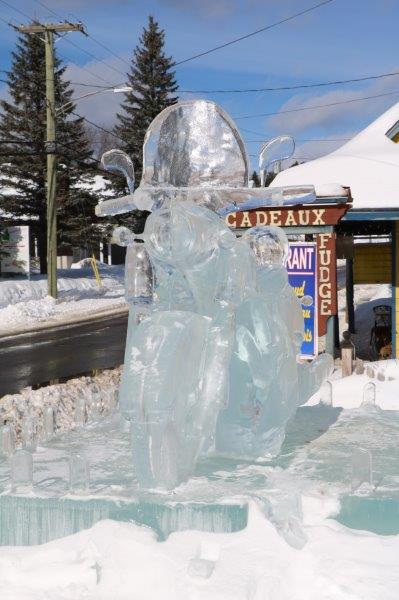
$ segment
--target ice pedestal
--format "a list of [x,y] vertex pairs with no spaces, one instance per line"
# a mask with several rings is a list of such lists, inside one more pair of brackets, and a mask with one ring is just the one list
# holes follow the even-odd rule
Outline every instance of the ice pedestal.
[[[0,462],[0,543],[12,545],[42,543],[89,527],[101,519],[109,518],[122,521],[131,521],[151,527],[164,540],[173,531],[195,529],[216,532],[233,532],[244,528],[247,524],[248,504],[253,501],[259,504],[267,518],[273,522],[280,533],[292,546],[301,547],[306,541],[301,528],[301,507],[303,498],[323,491],[323,496],[339,499],[343,505],[338,520],[351,527],[366,528],[381,534],[399,533],[399,449],[396,442],[399,434],[399,413],[371,407],[348,411],[319,404],[313,407],[301,407],[289,425],[281,454],[272,460],[259,462],[234,460],[215,456],[201,459],[193,476],[172,492],[140,491],[132,465],[128,428],[121,428],[118,414],[55,438],[40,447],[34,455],[33,492],[23,494],[11,492],[11,461],[4,456]],[[352,452],[357,447],[367,448],[373,459],[373,489],[365,492],[364,487],[351,494]],[[71,452],[85,455],[90,466],[90,491],[83,494],[69,492],[69,457]]]
[[171,532],[189,529],[218,532],[235,532],[246,527],[248,516],[248,506],[246,502],[225,505],[198,503],[184,504],[165,504],[146,502],[131,502],[106,499],[36,498],[20,496],[5,495],[0,497],[0,545],[29,545],[45,543],[89,528],[99,521],[105,519],[111,519],[124,522],[132,522],[152,528],[158,536],[158,540],[165,540]]

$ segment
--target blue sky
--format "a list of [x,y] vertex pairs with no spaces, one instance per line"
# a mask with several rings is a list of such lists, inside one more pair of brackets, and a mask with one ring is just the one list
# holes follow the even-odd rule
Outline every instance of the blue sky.
[[[395,0],[335,0],[309,14],[221,50],[182,65],[175,70],[181,90],[222,89],[307,84],[338,79],[354,78],[399,70],[397,54],[397,24],[399,20],[399,2]],[[167,52],[178,61],[240,36],[316,4],[317,0],[43,0],[49,11],[33,0],[6,0],[13,8],[0,4],[0,18],[18,23],[28,20],[14,9],[43,20],[57,20],[51,10],[63,18],[82,20],[91,35],[113,51],[120,59],[113,56],[89,39],[76,32],[57,43],[57,50],[69,65],[68,76],[73,82],[105,85],[104,79],[113,85],[122,83],[132,52],[149,14],[153,15],[165,30]],[[297,139],[297,156],[311,158],[335,149],[342,141],[305,141],[310,140],[340,140],[349,138],[399,99],[399,76],[372,81],[299,91],[267,92],[244,94],[195,94],[217,101],[236,119],[251,154],[257,154],[259,141],[280,133],[291,134]],[[80,114],[108,127],[113,124],[121,95],[107,93],[82,100],[77,104]],[[331,103],[362,96],[382,94],[398,91],[398,94],[355,103],[267,117],[239,118],[243,116],[274,112],[316,104]],[[0,69],[8,69],[10,62],[10,53],[15,42],[15,32],[0,21]],[[94,55],[95,59],[70,44],[68,39]],[[82,95],[88,88],[76,86],[76,96]],[[6,96],[6,88],[1,83],[0,95]]]

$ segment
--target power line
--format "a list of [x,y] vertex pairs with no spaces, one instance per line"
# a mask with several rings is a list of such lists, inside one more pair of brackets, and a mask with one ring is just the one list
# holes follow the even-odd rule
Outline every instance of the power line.
[[242,116],[234,117],[236,120],[278,115],[290,113],[299,112],[321,108],[324,108],[339,105],[347,104],[361,101],[365,101],[371,99],[395,95],[399,94],[399,91],[393,91],[387,93],[372,95],[359,98],[350,99],[342,101],[338,101],[319,105],[315,105],[293,109],[288,109],[286,110],[268,113],[262,113],[251,115],[246,115]]
[[301,84],[290,86],[269,87],[259,88],[231,89],[200,90],[178,90],[182,93],[195,94],[201,93],[203,94],[246,93],[253,93],[269,91],[284,91],[314,88],[321,87],[325,87],[333,85],[339,85],[362,82],[372,80],[376,80],[388,77],[397,76],[399,75],[399,71],[384,73],[375,75],[349,79],[345,80],[338,80],[326,82],[322,82],[311,84]]
[[[104,60],[101,60],[96,56],[84,48],[70,41],[72,40],[65,39],[66,42],[77,48],[95,60],[101,63],[104,63]],[[55,12],[54,10],[39,0],[32,0],[44,8],[49,11],[56,17],[62,20],[61,14]],[[85,35],[94,41],[101,46],[102,46],[112,54],[118,58],[120,58],[100,42],[98,42],[92,38],[85,30]],[[122,75],[126,75],[127,74],[109,65],[106,66],[113,71]]]
[[121,84],[110,84],[110,86],[108,86],[93,84],[81,82],[70,82],[71,84],[75,86],[89,87],[101,89],[107,90],[105,89],[108,89],[117,87]]
[[[130,67],[130,63],[122,57],[119,56],[109,48],[101,42],[96,39],[90,34],[87,32],[85,32],[85,35],[98,45],[107,51],[115,57]],[[45,4],[39,0],[32,0],[47,10],[55,16],[62,19],[62,17],[52,9]],[[75,15],[70,15],[73,16]]]
[[101,47],[103,48],[116,58],[124,63],[130,68],[131,64],[126,60],[123,57],[119,56],[101,42],[94,38],[91,34],[87,33],[87,36],[93,41]]
[[[79,68],[87,72],[91,75],[106,83],[111,87],[114,87],[111,83],[99,75],[90,71],[90,70],[85,67],[78,65],[72,60],[67,56],[66,58],[73,64],[74,64]],[[29,15],[18,8],[10,4],[5,0],[0,0],[1,3],[10,8],[14,10],[26,18],[33,22],[38,22]],[[75,46],[79,49],[85,52],[85,50],[69,40],[65,40],[73,46]],[[103,62],[93,55],[91,55],[95,60],[99,62]],[[118,71],[119,74],[126,75],[120,71]],[[13,24],[7,23],[9,25],[14,28]],[[114,68],[107,65],[110,69]]]
[[71,113],[84,120],[88,123],[100,130],[111,135],[125,143],[127,142],[122,137],[107,129],[94,122],[83,116],[75,112]]
[[[309,139],[297,138],[293,135],[295,142],[327,142],[325,143],[334,142],[341,142],[348,141],[352,138],[343,138],[337,139],[329,138],[331,139],[326,138],[322,139]],[[268,139],[262,138],[263,139],[255,140],[245,140],[245,143],[256,143],[260,144],[265,142],[269,140]]]
[[[97,86],[93,85],[93,87],[101,87],[105,89],[106,88],[111,87],[109,88],[118,87],[113,84],[99,75],[91,71],[85,67],[81,65],[79,65],[75,62],[69,57],[63,53],[64,55],[65,56],[60,56],[69,61],[77,67],[82,70],[86,72],[92,76],[108,84],[106,85],[108,86]],[[88,86],[91,84],[84,84]]]
[[27,18],[31,21],[33,21],[33,19],[28,15],[22,11],[18,8],[10,4],[4,0],[0,0],[1,3],[17,12],[26,18]]
[[286,18],[254,31],[248,34],[241,36],[223,44],[217,46],[206,51],[202,52],[178,62],[176,62],[174,66],[178,66],[198,58],[209,54],[234,44],[243,40],[247,39],[260,33],[271,29],[277,26],[285,23],[305,14],[307,14],[315,10],[320,7],[330,3],[335,0],[325,0],[307,9],[301,11],[290,16]]
[[105,61],[100,59],[89,51],[83,48],[74,42],[66,38],[61,38],[66,42],[76,48],[83,52],[96,61],[101,64],[105,64],[107,68],[112,70],[124,76],[127,74],[118,69],[106,63],[105,62]]

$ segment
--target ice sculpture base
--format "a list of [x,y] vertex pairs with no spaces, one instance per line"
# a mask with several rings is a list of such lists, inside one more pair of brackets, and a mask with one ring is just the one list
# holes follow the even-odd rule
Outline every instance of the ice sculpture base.
[[[382,411],[374,407],[348,411],[320,405],[300,408],[289,426],[281,454],[277,459],[257,463],[209,457],[200,461],[195,475],[172,492],[142,491],[138,488],[132,468],[128,432],[117,415],[54,438],[44,446],[39,445],[34,455],[34,491],[24,495],[11,493],[10,459],[0,459],[0,545],[25,545],[43,543],[88,528],[101,519],[131,521],[151,527],[162,541],[173,531],[193,529],[215,532],[233,532],[246,528],[249,502],[255,501],[260,504],[267,518],[271,519],[291,543],[300,545],[301,499],[313,494],[322,494],[340,498],[342,512],[335,518],[349,527],[366,529],[382,534],[399,533],[399,480],[397,476],[399,421],[399,411]],[[351,493],[351,451],[357,447],[368,448],[373,457],[373,487]],[[85,454],[90,465],[90,488],[87,494],[80,496],[69,492],[68,458],[71,452]],[[293,529],[289,525],[293,520],[297,523]]]
[[[14,494],[11,489],[9,459],[0,460],[0,545],[29,545],[42,543],[71,534],[90,527],[101,519],[112,519],[120,521],[130,521],[150,527],[156,532],[160,540],[166,539],[171,532],[189,529],[194,529],[215,532],[233,532],[244,528],[247,523],[248,509],[247,500],[243,497],[222,498],[224,491],[215,489],[212,495],[208,485],[204,486],[203,477],[194,478],[192,490],[182,486],[173,492],[143,492],[138,488],[131,465],[129,434],[125,423],[118,414],[106,419],[55,438],[44,446],[39,446],[34,456],[34,492],[27,494]],[[69,493],[68,459],[71,452],[85,456],[90,466],[90,485],[88,493],[81,495]],[[210,460],[209,469],[213,466]]]
[[110,499],[98,499],[91,497],[87,499],[55,498],[3,495],[0,499],[0,545],[29,545],[40,544],[87,529],[99,521],[105,519],[135,523],[147,526],[154,530],[160,540],[165,540],[171,532],[192,529],[215,532],[232,532],[242,530],[247,525],[248,508],[247,503],[217,504],[194,503],[180,504],[117,501]]

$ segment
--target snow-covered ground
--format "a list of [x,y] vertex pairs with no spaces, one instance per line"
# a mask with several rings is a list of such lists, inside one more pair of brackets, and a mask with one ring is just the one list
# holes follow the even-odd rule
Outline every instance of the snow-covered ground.
[[92,316],[98,312],[127,309],[124,299],[124,266],[115,266],[99,265],[102,287],[99,286],[91,268],[77,264],[77,268],[58,271],[58,282],[59,298],[55,300],[47,295],[47,282],[45,276],[33,275],[30,281],[25,278],[0,279],[0,335],[10,334],[16,331],[34,328],[43,324],[49,325],[84,317]]
[[326,501],[321,495],[305,502],[305,518],[308,541],[303,550],[297,550],[288,545],[254,503],[250,506],[248,527],[238,533],[220,534],[191,531],[174,533],[165,542],[158,542],[149,529],[132,524],[102,521],[90,529],[60,540],[36,547],[0,547],[0,584],[2,600],[289,600],[397,600],[399,585],[397,558],[399,554],[399,536],[383,537],[360,531],[351,531],[334,521],[325,519]]

